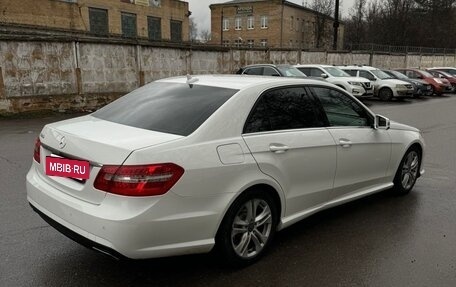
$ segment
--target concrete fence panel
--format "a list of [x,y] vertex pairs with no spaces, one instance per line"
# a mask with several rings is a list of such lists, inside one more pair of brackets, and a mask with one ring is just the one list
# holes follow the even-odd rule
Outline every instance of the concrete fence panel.
[[161,48],[145,47],[141,47],[141,69],[144,74],[144,82],[147,83],[160,79],[180,75],[184,75],[191,72],[188,66],[187,57],[191,57],[190,52],[185,50]]
[[139,87],[137,55],[137,50],[135,46],[129,45],[122,45],[81,43],[79,46],[79,66],[81,70],[82,86],[82,91],[89,94],[96,93],[125,93]]
[[5,97],[37,96],[54,95],[64,95],[75,94],[77,90],[75,71],[75,57],[72,43],[25,42],[4,41],[6,42],[0,42],[0,67],[2,67],[2,72]]

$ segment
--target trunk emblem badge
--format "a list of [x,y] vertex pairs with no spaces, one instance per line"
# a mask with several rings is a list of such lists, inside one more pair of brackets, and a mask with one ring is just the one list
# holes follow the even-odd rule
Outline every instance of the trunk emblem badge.
[[57,135],[57,139],[59,146],[59,148],[62,149],[66,146],[66,141],[65,136],[59,135],[58,137]]

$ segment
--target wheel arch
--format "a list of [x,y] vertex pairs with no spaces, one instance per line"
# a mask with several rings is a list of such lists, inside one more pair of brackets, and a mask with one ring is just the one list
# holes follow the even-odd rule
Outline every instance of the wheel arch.
[[258,181],[250,184],[246,186],[234,196],[232,198],[229,203],[224,210],[220,217],[217,227],[215,235],[216,237],[220,229],[222,223],[225,218],[228,211],[236,200],[237,200],[243,195],[251,191],[260,189],[264,190],[269,194],[270,194],[274,201],[279,215],[278,222],[280,223],[281,218],[284,216],[285,208],[285,197],[280,186],[276,183],[269,182],[265,181]]

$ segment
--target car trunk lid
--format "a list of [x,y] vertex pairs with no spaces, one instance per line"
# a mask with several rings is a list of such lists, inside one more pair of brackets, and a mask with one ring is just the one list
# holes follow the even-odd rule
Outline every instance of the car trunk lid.
[[[79,199],[95,204],[99,204],[104,198],[107,193],[93,188],[93,183],[102,165],[121,165],[134,150],[151,146],[161,144],[183,138],[183,136],[147,130],[128,126],[96,118],[89,115],[82,117],[55,123],[45,126],[40,134],[41,146],[41,162],[39,166],[39,171],[46,182],[59,190]],[[89,179],[85,180],[70,178],[51,176],[47,176],[45,172],[46,160],[46,156],[57,156],[70,159],[84,160],[90,162],[90,172]]]

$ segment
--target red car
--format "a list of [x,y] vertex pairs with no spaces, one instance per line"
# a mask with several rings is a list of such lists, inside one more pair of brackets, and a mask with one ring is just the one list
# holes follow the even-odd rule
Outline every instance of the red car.
[[427,71],[416,69],[395,69],[398,71],[413,79],[421,79],[425,81],[431,85],[434,94],[440,95],[444,93],[449,93],[453,92],[453,87],[449,81],[447,79],[436,77]]
[[445,79],[449,81],[453,87],[453,91],[454,90],[456,89],[456,77],[453,75],[449,73],[443,71],[433,70],[426,70],[430,73],[437,78],[441,78]]

